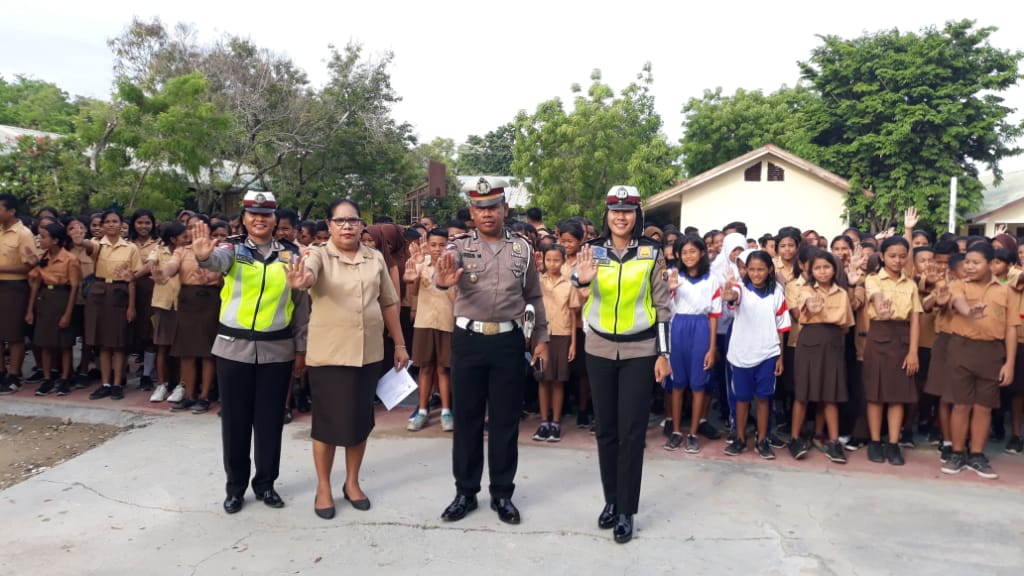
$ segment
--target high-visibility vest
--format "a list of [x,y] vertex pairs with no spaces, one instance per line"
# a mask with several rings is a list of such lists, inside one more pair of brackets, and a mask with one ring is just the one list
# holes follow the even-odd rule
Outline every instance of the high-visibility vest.
[[583,308],[583,314],[589,327],[603,335],[620,336],[627,340],[656,336],[653,331],[658,321],[652,295],[653,289],[652,285],[657,268],[658,248],[649,244],[630,247],[620,262],[612,251],[608,249],[608,260],[600,265],[596,276],[590,285],[590,294]]
[[290,261],[292,251],[275,252],[265,261],[242,242],[234,245],[234,264],[225,276],[221,294],[220,325],[219,332],[226,335],[259,340],[273,340],[291,338],[291,322],[294,305],[291,296],[291,290],[287,284],[287,271],[285,261]]

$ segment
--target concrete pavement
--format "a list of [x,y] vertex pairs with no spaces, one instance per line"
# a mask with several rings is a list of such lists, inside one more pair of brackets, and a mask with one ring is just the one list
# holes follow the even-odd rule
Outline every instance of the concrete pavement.
[[[307,422],[287,426],[279,489],[287,508],[272,511],[248,495],[245,508],[233,517],[222,513],[223,483],[218,419],[214,416],[153,417],[133,421],[134,428],[94,450],[0,493],[5,542],[0,551],[0,574],[198,574],[457,574],[464,571],[497,574],[657,574],[683,571],[708,574],[1016,574],[1024,564],[1024,500],[1018,480],[982,482],[962,477],[880,475],[820,464],[786,467],[743,456],[738,462],[714,457],[683,458],[649,449],[636,538],[623,547],[595,525],[602,502],[595,451],[577,431],[575,443],[538,445],[523,438],[516,498],[525,520],[518,527],[500,524],[483,493],[480,509],[455,525],[442,522],[438,516],[454,493],[450,472],[450,440],[440,432],[411,437],[385,424],[403,415],[384,416],[370,443],[360,482],[374,504],[369,512],[354,511],[340,496],[341,468],[335,470],[338,517],[328,522],[313,515],[314,478]],[[718,442],[704,450],[719,452]]]

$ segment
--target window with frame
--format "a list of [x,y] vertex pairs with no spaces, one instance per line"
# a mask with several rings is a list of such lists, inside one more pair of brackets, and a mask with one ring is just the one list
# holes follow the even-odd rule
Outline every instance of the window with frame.
[[767,181],[772,182],[780,182],[784,181],[785,174],[785,170],[781,167],[769,162],[767,166]]
[[744,181],[749,182],[761,182],[761,164],[760,162],[746,169],[744,173]]

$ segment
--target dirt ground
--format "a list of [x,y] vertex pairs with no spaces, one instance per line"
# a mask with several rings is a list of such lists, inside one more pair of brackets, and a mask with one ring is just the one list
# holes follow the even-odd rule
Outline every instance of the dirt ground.
[[98,446],[124,430],[110,425],[77,423],[68,419],[0,415],[0,491]]

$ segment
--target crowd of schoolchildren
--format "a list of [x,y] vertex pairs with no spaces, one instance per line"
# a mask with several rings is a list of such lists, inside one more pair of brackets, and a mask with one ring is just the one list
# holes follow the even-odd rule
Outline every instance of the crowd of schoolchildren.
[[[777,448],[804,459],[814,447],[836,464],[863,448],[871,462],[904,465],[904,450],[924,440],[938,451],[945,474],[969,470],[989,479],[997,477],[983,451],[988,439],[999,439],[1012,454],[1024,452],[1024,365],[1020,362],[1023,243],[1003,231],[991,239],[916,231],[917,215],[911,208],[905,215],[905,235],[871,235],[852,228],[831,240],[790,226],[754,240],[740,221],[712,231],[648,226],[643,235],[664,245],[663,271],[672,290],[671,375],[664,383],[637,382],[658,387],[655,413],[664,414],[665,450],[695,453],[724,434],[711,421],[725,423],[723,450],[733,456],[752,448],[761,458],[773,459]],[[141,208],[126,218],[114,209],[84,217],[65,217],[46,207],[29,219],[16,215],[16,197],[0,194],[0,340],[6,343],[0,394],[13,394],[33,382],[36,395],[67,395],[95,384],[89,398],[124,398],[129,354],[141,357],[140,389],[151,391],[151,402],[169,402],[171,411],[207,412],[216,398],[215,368],[210,349],[217,332],[221,278],[200,268],[189,247],[189,224],[201,219],[219,239],[242,233],[238,217],[183,211],[175,221],[159,222],[152,212]],[[533,441],[556,442],[563,438],[562,416],[575,413],[577,427],[594,429],[583,350],[586,331],[580,312],[584,294],[569,281],[581,246],[597,236],[593,223],[581,217],[546,226],[538,209],[529,209],[526,222],[510,222],[511,229],[534,243],[550,334],[550,361],[523,379],[530,393],[523,411],[541,414]],[[428,217],[405,229],[383,219],[362,231],[362,242],[385,253],[402,300],[403,322],[419,384],[418,405],[406,424],[409,431],[423,430],[437,407],[442,430],[453,430],[449,374],[455,290],[440,291],[433,282],[434,267],[452,237],[473,231],[467,210],[441,227]],[[302,221],[294,211],[278,210],[277,238],[302,246],[328,240],[326,222]],[[309,411],[308,390],[298,376],[284,411]],[[36,372],[22,379],[23,358],[30,351],[35,360]],[[77,364],[71,351],[81,342]]]

